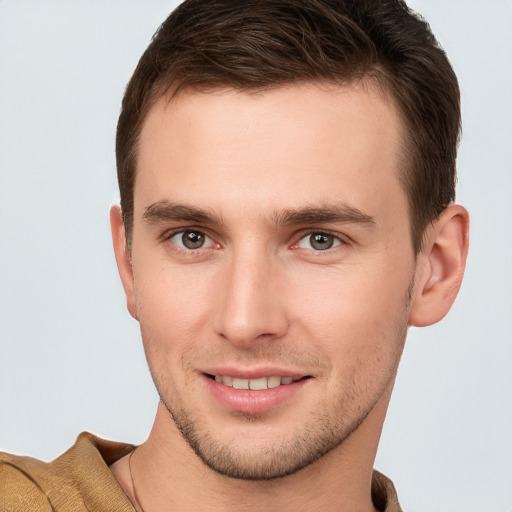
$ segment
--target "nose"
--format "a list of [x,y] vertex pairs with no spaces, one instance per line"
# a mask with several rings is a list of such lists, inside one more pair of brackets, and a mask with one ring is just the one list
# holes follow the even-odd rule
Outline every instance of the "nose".
[[257,341],[278,339],[286,334],[288,327],[288,319],[286,303],[284,296],[285,281],[283,269],[280,264],[267,255],[257,254],[257,250],[245,250],[232,255],[227,261],[220,280],[216,297],[215,328],[218,335],[239,346],[253,346],[253,342]]

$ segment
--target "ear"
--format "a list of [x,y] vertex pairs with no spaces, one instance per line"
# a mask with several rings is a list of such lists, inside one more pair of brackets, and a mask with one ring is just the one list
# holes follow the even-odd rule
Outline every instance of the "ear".
[[132,317],[138,320],[134,288],[134,283],[131,259],[126,243],[126,235],[121,208],[115,204],[110,210],[110,220],[113,244],[117,266],[126,297],[128,310]]
[[409,325],[421,327],[434,324],[442,319],[449,311],[459,291],[464,273],[469,243],[469,215],[466,209],[459,205],[449,205],[426,231],[423,248],[418,257],[415,285],[409,319]]

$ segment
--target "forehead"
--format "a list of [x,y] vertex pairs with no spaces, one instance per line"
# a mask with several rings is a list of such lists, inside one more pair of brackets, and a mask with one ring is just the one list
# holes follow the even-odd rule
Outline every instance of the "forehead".
[[315,202],[345,201],[349,203],[365,202],[369,208],[378,208],[388,193],[403,195],[398,178],[402,127],[396,110],[379,89],[369,84],[321,87],[314,84],[301,84],[255,93],[240,92],[228,89],[206,93],[184,92],[169,101],[161,97],[150,110],[141,132],[135,190],[135,209],[159,200],[204,202],[211,209],[225,210],[228,204],[256,204],[261,208],[278,211],[282,207],[298,207]]

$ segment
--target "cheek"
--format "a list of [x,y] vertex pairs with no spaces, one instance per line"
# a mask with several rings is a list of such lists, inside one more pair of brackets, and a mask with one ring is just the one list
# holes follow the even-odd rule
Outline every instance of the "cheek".
[[[333,377],[327,381],[326,396],[343,396],[357,407],[364,403],[369,394],[378,394],[389,381],[390,376],[394,375],[403,349],[407,327],[407,292],[409,285],[408,279],[386,285],[387,279],[380,279],[374,274],[365,279],[358,279],[345,275],[332,276],[324,282],[320,280],[315,281],[317,292],[302,302],[300,309],[302,314],[295,319],[303,332],[307,332],[309,341],[329,364],[329,374]],[[385,293],[380,293],[382,287],[386,287]]]
[[372,272],[352,266],[337,272],[333,271],[303,276],[301,284],[302,293],[291,294],[295,299],[295,321],[310,331],[310,339],[316,339],[322,348],[330,352],[354,352],[354,358],[364,358],[365,353],[371,356],[371,351],[387,349],[382,343],[383,339],[397,338],[397,332],[402,333],[408,317],[408,292],[413,273],[401,271],[392,273],[381,269]]
[[164,266],[153,265],[151,268],[141,269],[140,275],[135,275],[135,290],[138,315],[148,358],[155,354],[163,360],[169,361],[175,359],[172,354],[185,353],[195,340],[205,337],[200,335],[207,328],[210,312],[211,299],[208,295],[208,290],[204,283],[204,277],[188,270],[178,269],[170,269]]
[[205,304],[205,299],[207,292],[204,273],[194,265],[184,266],[172,265],[167,262],[153,262],[149,260],[140,265],[134,265],[135,295],[139,314],[144,318],[148,317],[158,322],[159,318],[163,321],[174,321],[179,318],[186,320],[187,316],[193,317],[200,312],[200,306]]

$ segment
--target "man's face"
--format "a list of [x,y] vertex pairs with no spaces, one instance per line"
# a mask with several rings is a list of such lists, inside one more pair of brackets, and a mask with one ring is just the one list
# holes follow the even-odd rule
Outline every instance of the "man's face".
[[132,313],[140,322],[148,362],[162,401],[188,442],[207,465],[224,474],[242,478],[272,478],[297,471],[342,443],[389,394],[406,334],[415,263],[409,229],[407,200],[397,177],[401,126],[394,108],[372,86],[328,89],[310,85],[284,87],[254,95],[230,90],[207,93],[183,93],[169,103],[162,99],[153,106],[142,130],[136,183],[132,256],[133,276]]

